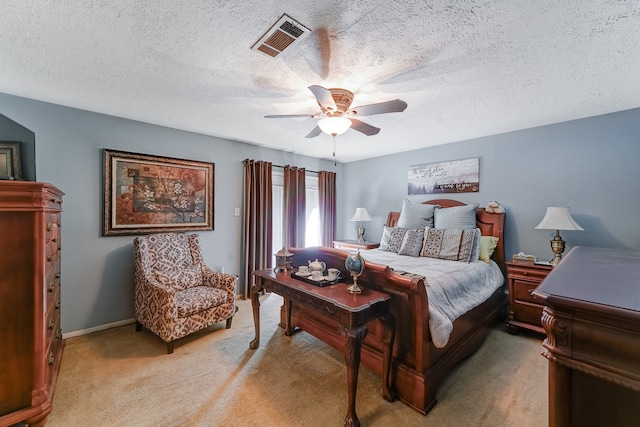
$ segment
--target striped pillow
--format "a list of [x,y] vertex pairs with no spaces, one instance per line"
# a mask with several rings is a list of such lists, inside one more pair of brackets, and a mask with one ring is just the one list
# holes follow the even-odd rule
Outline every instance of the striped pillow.
[[421,256],[453,261],[470,262],[472,250],[473,251],[476,233],[481,233],[479,229],[466,230],[458,229],[437,229],[426,227],[422,247]]

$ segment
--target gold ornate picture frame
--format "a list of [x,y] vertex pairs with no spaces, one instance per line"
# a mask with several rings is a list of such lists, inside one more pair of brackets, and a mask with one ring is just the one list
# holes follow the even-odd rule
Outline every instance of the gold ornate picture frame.
[[103,236],[147,234],[151,233],[213,230],[214,196],[214,163],[156,156],[104,149],[103,153],[104,167],[104,205]]

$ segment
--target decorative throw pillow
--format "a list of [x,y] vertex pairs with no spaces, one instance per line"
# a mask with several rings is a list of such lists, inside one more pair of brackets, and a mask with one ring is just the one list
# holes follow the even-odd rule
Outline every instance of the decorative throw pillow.
[[477,232],[474,236],[474,244],[473,249],[471,253],[470,262],[476,262],[479,260],[480,248],[481,237],[481,232],[479,228],[476,228]]
[[392,227],[384,226],[382,236],[380,242],[379,249],[384,251],[388,251],[389,243],[391,237],[391,233]]
[[434,227],[437,229],[463,229],[465,230],[477,228],[476,219],[476,210],[478,206],[477,204],[469,204],[471,205],[457,206],[453,207],[436,209],[434,213]]
[[480,241],[479,259],[487,263],[490,263],[490,260],[499,240],[499,238],[491,236],[481,236]]
[[424,229],[409,229],[405,234],[399,251],[398,252],[399,255],[405,255],[415,257],[419,257],[422,246],[424,235]]
[[155,271],[155,278],[160,283],[168,286],[175,291],[179,291],[196,286],[202,286],[203,284],[202,276],[200,268],[198,265],[191,265],[191,266],[179,269],[169,270]]
[[425,228],[423,246],[422,250],[420,254],[421,256],[454,261],[469,262],[474,244],[474,237],[479,230],[443,229]]
[[408,229],[405,228],[391,227],[384,226],[383,233],[379,249],[382,250],[391,252],[398,253],[401,247],[404,236]]
[[422,204],[415,204],[406,198],[403,203],[399,219],[398,218],[397,227],[404,228],[411,228],[415,229],[427,227],[433,227],[434,210],[440,205]]

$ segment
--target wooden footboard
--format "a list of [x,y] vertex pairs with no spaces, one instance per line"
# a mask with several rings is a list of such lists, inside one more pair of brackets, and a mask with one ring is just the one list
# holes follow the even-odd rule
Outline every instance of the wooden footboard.
[[[449,344],[440,350],[432,344],[428,326],[429,322],[428,301],[423,278],[412,275],[401,275],[384,266],[367,263],[367,267],[357,282],[367,288],[381,290],[395,295],[391,305],[391,311],[396,318],[396,336],[393,353],[392,379],[402,401],[425,415],[436,402],[436,393],[440,382],[454,365],[477,350],[497,318],[500,306],[506,302],[502,287],[488,301],[456,320]],[[337,323],[317,311],[309,311],[294,302],[292,310],[293,325],[313,335],[344,353],[345,340],[340,335]],[[317,258],[325,262],[328,268],[338,268],[345,274],[344,261],[348,253],[335,249],[317,247],[291,250],[294,254],[293,262],[295,266],[306,265]],[[378,374],[382,374],[382,327],[377,320],[368,324],[369,332],[363,343],[361,361]]]

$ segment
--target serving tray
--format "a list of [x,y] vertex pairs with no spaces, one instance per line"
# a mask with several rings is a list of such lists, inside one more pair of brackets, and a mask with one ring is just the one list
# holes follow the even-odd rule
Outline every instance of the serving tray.
[[311,279],[311,276],[301,276],[296,272],[292,272],[291,277],[305,282],[311,284],[315,286],[323,287],[339,283],[342,277],[338,276],[338,278],[333,280],[329,280],[325,275],[322,280],[317,280]]

